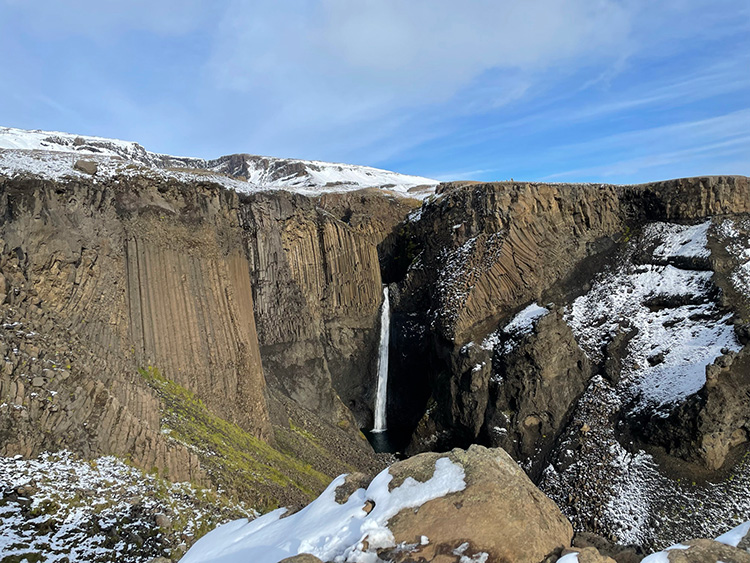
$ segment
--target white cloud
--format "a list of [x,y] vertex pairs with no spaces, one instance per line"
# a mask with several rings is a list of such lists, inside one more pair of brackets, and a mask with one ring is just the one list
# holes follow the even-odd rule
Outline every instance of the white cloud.
[[[290,137],[334,134],[341,139],[367,124],[369,137],[376,140],[384,115],[389,123],[400,120],[399,112],[445,103],[459,95],[461,104],[440,108],[445,116],[495,107],[524,94],[533,82],[530,76],[560,65],[584,65],[618,57],[630,33],[631,19],[627,10],[617,0],[529,0],[525,1],[467,0],[459,4],[451,0],[322,0],[318,2],[261,0],[251,3],[235,1],[226,12],[217,32],[217,45],[208,71],[220,87],[247,95],[247,104],[256,104],[262,126],[249,133],[253,143],[289,145]],[[472,88],[481,81],[480,91],[472,93]],[[486,77],[501,76],[498,80],[486,81]]]
[[499,2],[495,0],[467,0],[459,4],[451,0],[323,0],[317,3],[294,0],[281,4],[275,1],[261,0],[253,3],[236,2],[226,11],[214,60],[216,70],[225,86],[246,90],[284,86],[288,88],[295,76],[311,80],[314,88],[349,86],[394,98],[418,95],[428,100],[445,99],[485,71],[498,68],[532,71],[575,57],[595,59],[619,49],[629,33],[630,19],[628,12],[616,0],[528,0],[524,2]]

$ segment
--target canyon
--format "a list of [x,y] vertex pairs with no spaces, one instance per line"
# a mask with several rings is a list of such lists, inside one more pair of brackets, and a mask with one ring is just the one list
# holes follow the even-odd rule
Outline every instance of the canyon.
[[[410,476],[426,472],[415,460],[447,452],[470,473],[492,455],[476,445],[505,450],[523,470],[523,486],[555,500],[556,540],[529,552],[530,561],[540,561],[558,546],[586,540],[624,562],[692,537],[715,537],[749,518],[750,468],[746,454],[750,424],[750,179],[738,176],[687,178],[640,185],[438,182],[358,167],[233,155],[211,161],[158,155],[122,141],[0,129],[0,360],[0,456],[19,461],[64,451],[88,461],[111,455],[163,480],[216,490],[258,514],[285,505],[298,509],[319,496],[340,473],[373,477],[400,457]],[[388,452],[376,453],[366,437],[375,426],[382,333],[388,336],[386,411]],[[197,537],[171,538],[169,556],[176,560]],[[166,554],[161,545],[121,560],[144,561]],[[6,504],[16,502],[19,487],[4,482]],[[383,331],[383,302],[389,310],[390,331]],[[410,533],[420,527],[396,518]]]

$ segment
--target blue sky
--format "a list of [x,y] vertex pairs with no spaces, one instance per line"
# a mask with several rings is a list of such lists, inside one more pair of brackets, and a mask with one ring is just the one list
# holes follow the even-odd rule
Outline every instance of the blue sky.
[[53,130],[133,140],[156,152],[207,157],[238,152],[364,164],[441,179],[637,182],[704,174],[750,174],[750,0],[461,0],[259,0],[255,1],[189,0],[0,0],[0,125]]

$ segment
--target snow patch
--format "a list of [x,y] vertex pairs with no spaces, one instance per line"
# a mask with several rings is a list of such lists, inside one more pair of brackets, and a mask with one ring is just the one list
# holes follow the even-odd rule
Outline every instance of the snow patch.
[[[719,542],[732,547],[738,547],[739,543],[750,531],[750,520],[740,525],[726,533],[716,538],[715,541]],[[691,547],[683,544],[677,544],[667,548],[662,551],[654,553],[643,559],[641,563],[669,563],[668,552],[672,550],[686,550]]]
[[[493,332],[484,339],[480,346],[484,350],[492,350],[503,340],[508,336],[516,338],[529,334],[533,331],[538,320],[549,313],[548,309],[540,306],[536,303],[532,303],[521,311],[504,327],[500,330]],[[509,353],[514,348],[514,342],[511,340],[507,340],[503,349],[503,353]]]
[[750,521],[748,521],[734,528],[728,532],[716,538],[716,541],[733,547],[737,547],[744,537],[750,533]]
[[[395,540],[387,526],[389,519],[405,508],[416,508],[428,501],[465,488],[464,469],[447,458],[439,458],[432,478],[422,484],[408,477],[401,486],[389,491],[392,476],[387,469],[378,474],[366,490],[360,489],[353,493],[343,505],[335,502],[335,490],[346,481],[343,475],[335,479],[317,499],[300,511],[282,519],[285,509],[278,509],[251,522],[240,520],[223,525],[199,540],[181,561],[185,563],[213,562],[218,563],[273,563],[296,554],[310,553],[325,561],[340,563],[368,563],[377,561],[374,549],[395,546]],[[366,501],[373,501],[374,507],[368,514],[364,509]]]
[[549,313],[548,309],[540,306],[536,303],[532,303],[520,312],[504,327],[503,331],[507,334],[528,334],[532,332],[536,322],[539,319]]
[[[565,317],[581,347],[593,361],[602,361],[604,348],[620,332],[632,335],[623,362],[621,376],[633,396],[639,397],[637,410],[671,405],[700,390],[706,382],[705,370],[724,350],[739,351],[740,347],[734,334],[730,314],[723,314],[716,300],[710,271],[688,270],[669,265],[637,264],[628,256],[620,267],[598,279],[589,293],[576,299],[566,312]],[[644,239],[659,238],[663,243],[657,247],[660,259],[678,256],[705,256],[707,223],[688,228],[680,225],[657,223],[645,229]]]
[[692,226],[670,225],[660,223],[651,228],[652,233],[661,227],[664,227],[662,242],[654,251],[654,257],[667,259],[673,257],[700,258],[707,258],[711,255],[707,248],[707,235],[711,222],[710,220],[700,224]]

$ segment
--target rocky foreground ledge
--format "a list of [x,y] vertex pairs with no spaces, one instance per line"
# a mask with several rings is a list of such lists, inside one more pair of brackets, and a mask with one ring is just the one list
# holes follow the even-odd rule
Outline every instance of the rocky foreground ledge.
[[237,520],[219,527],[197,542],[181,561],[185,563],[321,563],[427,563],[627,563],[641,561],[651,563],[743,563],[750,562],[750,521],[714,540],[700,539],[673,546],[644,558],[637,548],[615,546],[591,534],[575,536],[571,524],[554,503],[535,487],[523,471],[504,450],[473,445],[467,450],[455,449],[447,453],[425,453],[397,463],[377,475],[368,485],[363,475],[340,476],[312,503],[292,515],[282,508],[254,520]]

